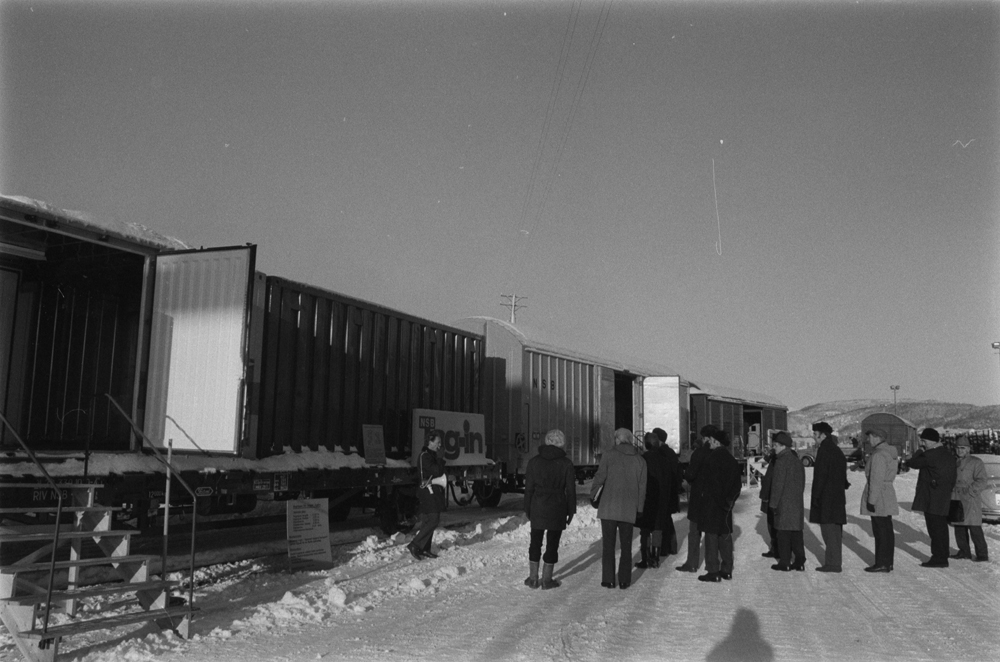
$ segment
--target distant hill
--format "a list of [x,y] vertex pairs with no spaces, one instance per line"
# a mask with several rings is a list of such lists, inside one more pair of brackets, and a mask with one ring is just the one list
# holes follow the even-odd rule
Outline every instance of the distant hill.
[[894,412],[892,403],[885,400],[850,400],[816,404],[788,413],[788,429],[797,437],[810,437],[812,423],[823,420],[827,421],[839,436],[846,437],[859,434],[861,420],[871,414],[881,412],[894,413],[919,428],[930,426],[939,430],[952,432],[987,429],[1000,429],[1000,406],[982,406],[934,401],[902,400],[897,403]]

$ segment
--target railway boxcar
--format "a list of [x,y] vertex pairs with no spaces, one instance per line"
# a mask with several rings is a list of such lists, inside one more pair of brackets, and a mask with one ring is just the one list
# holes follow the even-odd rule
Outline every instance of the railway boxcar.
[[[654,363],[586,354],[532,339],[509,323],[484,316],[456,320],[455,325],[484,336],[486,349],[483,367],[483,399],[488,455],[500,465],[502,492],[523,490],[523,475],[528,460],[535,455],[547,429],[560,428],[567,436],[566,450],[575,467],[579,481],[594,475],[603,450],[613,443],[613,430],[623,427],[633,431],[638,446],[644,433],[659,427],[668,433],[668,442],[686,463],[691,451],[691,434],[710,422],[728,431],[734,439],[745,440],[762,429],[782,428],[785,424],[787,408],[775,399],[759,394],[692,383],[668,367]],[[742,457],[742,443],[733,449]]]
[[[256,271],[254,245],[200,251],[136,225],[102,223],[31,200],[0,195],[0,311],[0,406],[11,428],[60,475],[103,483],[103,495],[142,519],[163,492],[162,471],[142,450],[140,434],[157,447],[172,446],[183,477],[198,489],[203,512],[246,511],[261,497],[284,499],[304,493],[331,497],[331,511],[343,516],[352,504],[380,506],[388,523],[395,517],[406,489],[416,481],[409,459],[412,445],[412,413],[417,408],[473,414],[479,413],[483,337],[333,292]],[[33,471],[19,455],[10,430],[0,425],[4,474]],[[381,426],[386,456],[375,464],[365,461],[364,425]],[[456,463],[451,472],[470,482],[494,477],[490,462]],[[45,495],[24,494],[21,499],[37,500]]]

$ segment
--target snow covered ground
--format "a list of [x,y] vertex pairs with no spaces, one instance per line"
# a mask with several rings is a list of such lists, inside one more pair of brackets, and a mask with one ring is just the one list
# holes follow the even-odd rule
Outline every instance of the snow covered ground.
[[[81,637],[63,640],[62,657],[89,662],[148,661],[222,662],[332,660],[382,661],[551,660],[752,660],[946,660],[951,661],[1000,659],[1000,525],[985,525],[991,562],[953,561],[949,569],[921,569],[930,549],[921,514],[909,512],[917,475],[913,471],[896,479],[902,513],[895,520],[896,543],[895,572],[875,576],[861,571],[874,560],[869,518],[857,515],[864,475],[851,472],[843,574],[815,573],[822,544],[817,526],[806,530],[807,571],[776,573],[764,557],[766,532],[756,486],[745,488],[736,508],[736,561],[733,581],[711,584],[674,569],[685,557],[687,521],[676,515],[681,557],[668,557],[660,569],[636,570],[630,590],[610,590],[600,587],[600,526],[580,487],[580,511],[563,537],[556,574],[563,587],[547,591],[527,589],[522,582],[527,573],[528,524],[521,513],[474,509],[449,511],[447,521],[467,523],[438,530],[434,542],[440,558],[416,562],[404,551],[408,536],[370,536],[358,544],[334,547],[335,568],[323,571],[289,572],[286,558],[274,557],[212,566],[196,572],[196,615],[190,641],[150,628],[123,630],[111,642]],[[0,632],[0,660],[18,660],[20,655],[5,632]],[[521,497],[508,494],[506,504],[516,507]]]

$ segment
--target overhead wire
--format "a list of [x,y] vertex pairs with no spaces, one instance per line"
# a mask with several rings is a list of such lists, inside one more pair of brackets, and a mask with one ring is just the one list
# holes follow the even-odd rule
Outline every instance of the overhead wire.
[[[548,144],[559,96],[566,74],[569,58],[579,16],[581,2],[577,2],[571,13],[560,52],[560,60],[547,107],[541,135],[529,179],[528,187],[522,207],[520,219],[521,227],[527,221],[539,179],[544,187],[536,206],[529,230],[520,230],[528,236],[528,242],[539,225],[544,209],[553,189],[561,160],[576,116],[580,107],[607,22],[613,0],[605,0],[599,13],[598,20],[590,39],[584,58],[583,68],[571,98],[569,112],[560,134],[554,137],[557,145],[555,157],[548,168],[543,168],[544,155]],[[513,279],[523,268],[530,246],[518,253],[517,268],[509,275]]]

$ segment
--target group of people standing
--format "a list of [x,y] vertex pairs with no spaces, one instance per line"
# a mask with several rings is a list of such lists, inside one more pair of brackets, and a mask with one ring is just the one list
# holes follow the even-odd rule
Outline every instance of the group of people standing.
[[[591,497],[602,525],[602,587],[628,589],[632,580],[632,545],[635,525],[640,528],[640,558],[637,568],[659,568],[661,557],[678,552],[672,514],[679,512],[679,496],[685,478],[689,487],[688,514],[689,526],[687,560],[676,570],[695,573],[699,570],[701,542],[704,536],[706,574],[698,576],[699,581],[717,582],[733,579],[733,509],[742,489],[742,470],[729,449],[731,442],[726,431],[707,425],[701,429],[686,472],[682,473],[676,452],[666,443],[667,433],[659,428],[644,435],[645,453],[640,455],[630,431],[622,427],[614,432],[614,445],[604,453],[592,483]],[[927,427],[920,433],[921,447],[904,465],[919,472],[912,510],[924,513],[932,554],[922,567],[947,568],[951,559],[989,560],[978,493],[988,485],[983,461],[972,456],[968,438],[959,437],[954,454],[942,444],[938,431]],[[530,588],[552,589],[561,585],[553,576],[561,535],[576,513],[575,469],[565,450],[565,433],[553,428],[526,467],[524,509],[530,522],[529,575],[523,583]],[[780,431],[773,435],[771,453],[760,486],[761,510],[766,516],[770,547],[761,555],[778,560],[771,568],[777,571],[804,570],[806,560],[803,540],[805,472],[788,432]],[[847,461],[828,422],[818,422],[811,427],[817,445],[810,499],[809,522],[819,525],[824,547],[824,563],[816,568],[817,572],[842,573],[843,528],[846,522]],[[865,466],[866,483],[861,498],[860,514],[870,516],[876,561],[864,571],[885,574],[893,570],[895,543],[892,518],[900,513],[893,484],[900,467],[897,451],[882,428],[867,429],[866,433],[872,454]],[[442,442],[438,435],[429,438],[419,458],[421,523],[408,549],[417,560],[436,557],[429,545],[445,504],[444,461],[436,456]],[[950,555],[948,525],[954,526],[958,554]]]
[[[968,438],[960,437],[956,445],[957,457],[941,443],[940,434],[933,428],[926,428],[920,433],[921,447],[904,465],[919,472],[912,510],[923,513],[931,544],[931,556],[920,566],[934,568],[948,567],[950,559],[973,559],[968,538],[973,540],[977,561],[988,561],[988,552],[983,532],[979,493],[986,485],[986,472],[982,461],[970,455]],[[772,454],[761,482],[761,510],[766,513],[770,540],[769,550],[762,555],[778,559],[771,569],[782,571],[806,569],[803,540],[804,514],[802,497],[805,483],[804,471],[787,432],[779,432],[772,438]],[[812,425],[814,437],[818,445],[811,493],[809,522],[819,524],[825,548],[825,560],[816,571],[842,573],[842,535],[846,517],[847,463],[829,423],[820,422]],[[886,431],[876,427],[865,431],[872,453],[865,467],[866,481],[861,500],[860,514],[870,516],[876,560],[864,570],[871,573],[888,573],[893,570],[895,541],[892,519],[899,511],[894,485],[900,466],[897,448],[889,443]],[[958,553],[949,557],[948,524],[954,525]],[[957,516],[955,501],[962,503]]]

